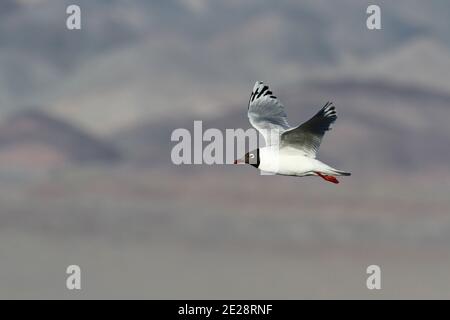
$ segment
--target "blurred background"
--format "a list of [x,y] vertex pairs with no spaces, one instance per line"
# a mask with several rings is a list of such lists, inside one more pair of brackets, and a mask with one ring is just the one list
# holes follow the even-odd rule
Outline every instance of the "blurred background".
[[[450,2],[443,0],[360,1],[356,0],[272,1],[218,1],[196,0],[161,1],[77,0],[4,0],[0,2],[0,298],[99,298],[208,299],[395,298],[450,298],[450,124]],[[204,120],[203,128],[250,128],[246,115],[248,97],[255,81],[266,81],[284,104],[292,126],[310,118],[328,100],[334,101],[340,115],[332,132],[325,137],[319,156],[323,161],[354,174],[336,186],[313,177],[303,178],[261,176],[250,166],[214,165],[173,165],[170,158],[172,130],[179,128],[193,129],[193,120]],[[75,292],[66,290],[66,267],[72,263],[82,267],[82,290]],[[81,8],[82,31],[69,31],[66,27],[66,6],[77,3]],[[366,268],[373,263],[382,269],[382,290],[369,291],[366,287]],[[369,31],[366,26],[368,4],[380,5],[382,30]]]

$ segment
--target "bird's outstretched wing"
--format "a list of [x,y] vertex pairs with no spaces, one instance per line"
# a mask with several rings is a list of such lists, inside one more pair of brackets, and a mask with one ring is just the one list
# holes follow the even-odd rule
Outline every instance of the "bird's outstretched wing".
[[323,137],[326,131],[330,130],[330,126],[337,118],[335,107],[331,102],[327,102],[323,108],[314,116],[311,119],[297,127],[284,131],[281,136],[280,147],[292,147],[304,151],[306,156],[313,158],[315,158],[317,152],[320,146]]
[[279,138],[278,136],[274,139],[275,136],[280,134],[287,129],[290,128],[287,121],[287,116],[284,110],[284,107],[281,103],[269,88],[269,86],[258,80],[255,84],[251,93],[248,106],[248,115],[251,125],[260,132],[263,136],[267,145],[271,145],[279,142]]

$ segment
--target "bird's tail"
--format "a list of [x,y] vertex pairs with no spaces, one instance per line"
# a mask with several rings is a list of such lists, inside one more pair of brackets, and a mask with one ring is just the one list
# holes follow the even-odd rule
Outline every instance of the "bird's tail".
[[317,170],[324,174],[332,176],[350,176],[351,174],[352,173],[336,169],[323,163],[322,162],[322,166],[321,170]]
[[335,169],[332,169],[331,171],[332,175],[339,176],[351,176],[351,173],[349,172],[339,170]]

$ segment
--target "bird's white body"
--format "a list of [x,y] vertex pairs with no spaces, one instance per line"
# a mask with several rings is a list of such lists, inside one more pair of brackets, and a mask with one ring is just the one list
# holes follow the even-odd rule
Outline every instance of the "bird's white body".
[[318,172],[328,175],[334,175],[339,172],[339,171],[314,158],[309,157],[305,155],[297,149],[287,147],[279,149],[278,146],[272,146],[268,147],[260,148],[260,161],[259,170],[266,172],[280,175],[299,176],[304,176],[317,175]]

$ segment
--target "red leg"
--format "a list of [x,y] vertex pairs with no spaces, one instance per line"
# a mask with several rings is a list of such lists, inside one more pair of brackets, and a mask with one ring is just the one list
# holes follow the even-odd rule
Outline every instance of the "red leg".
[[317,175],[327,181],[335,184],[337,184],[340,182],[333,176],[325,175],[319,172],[316,172]]

